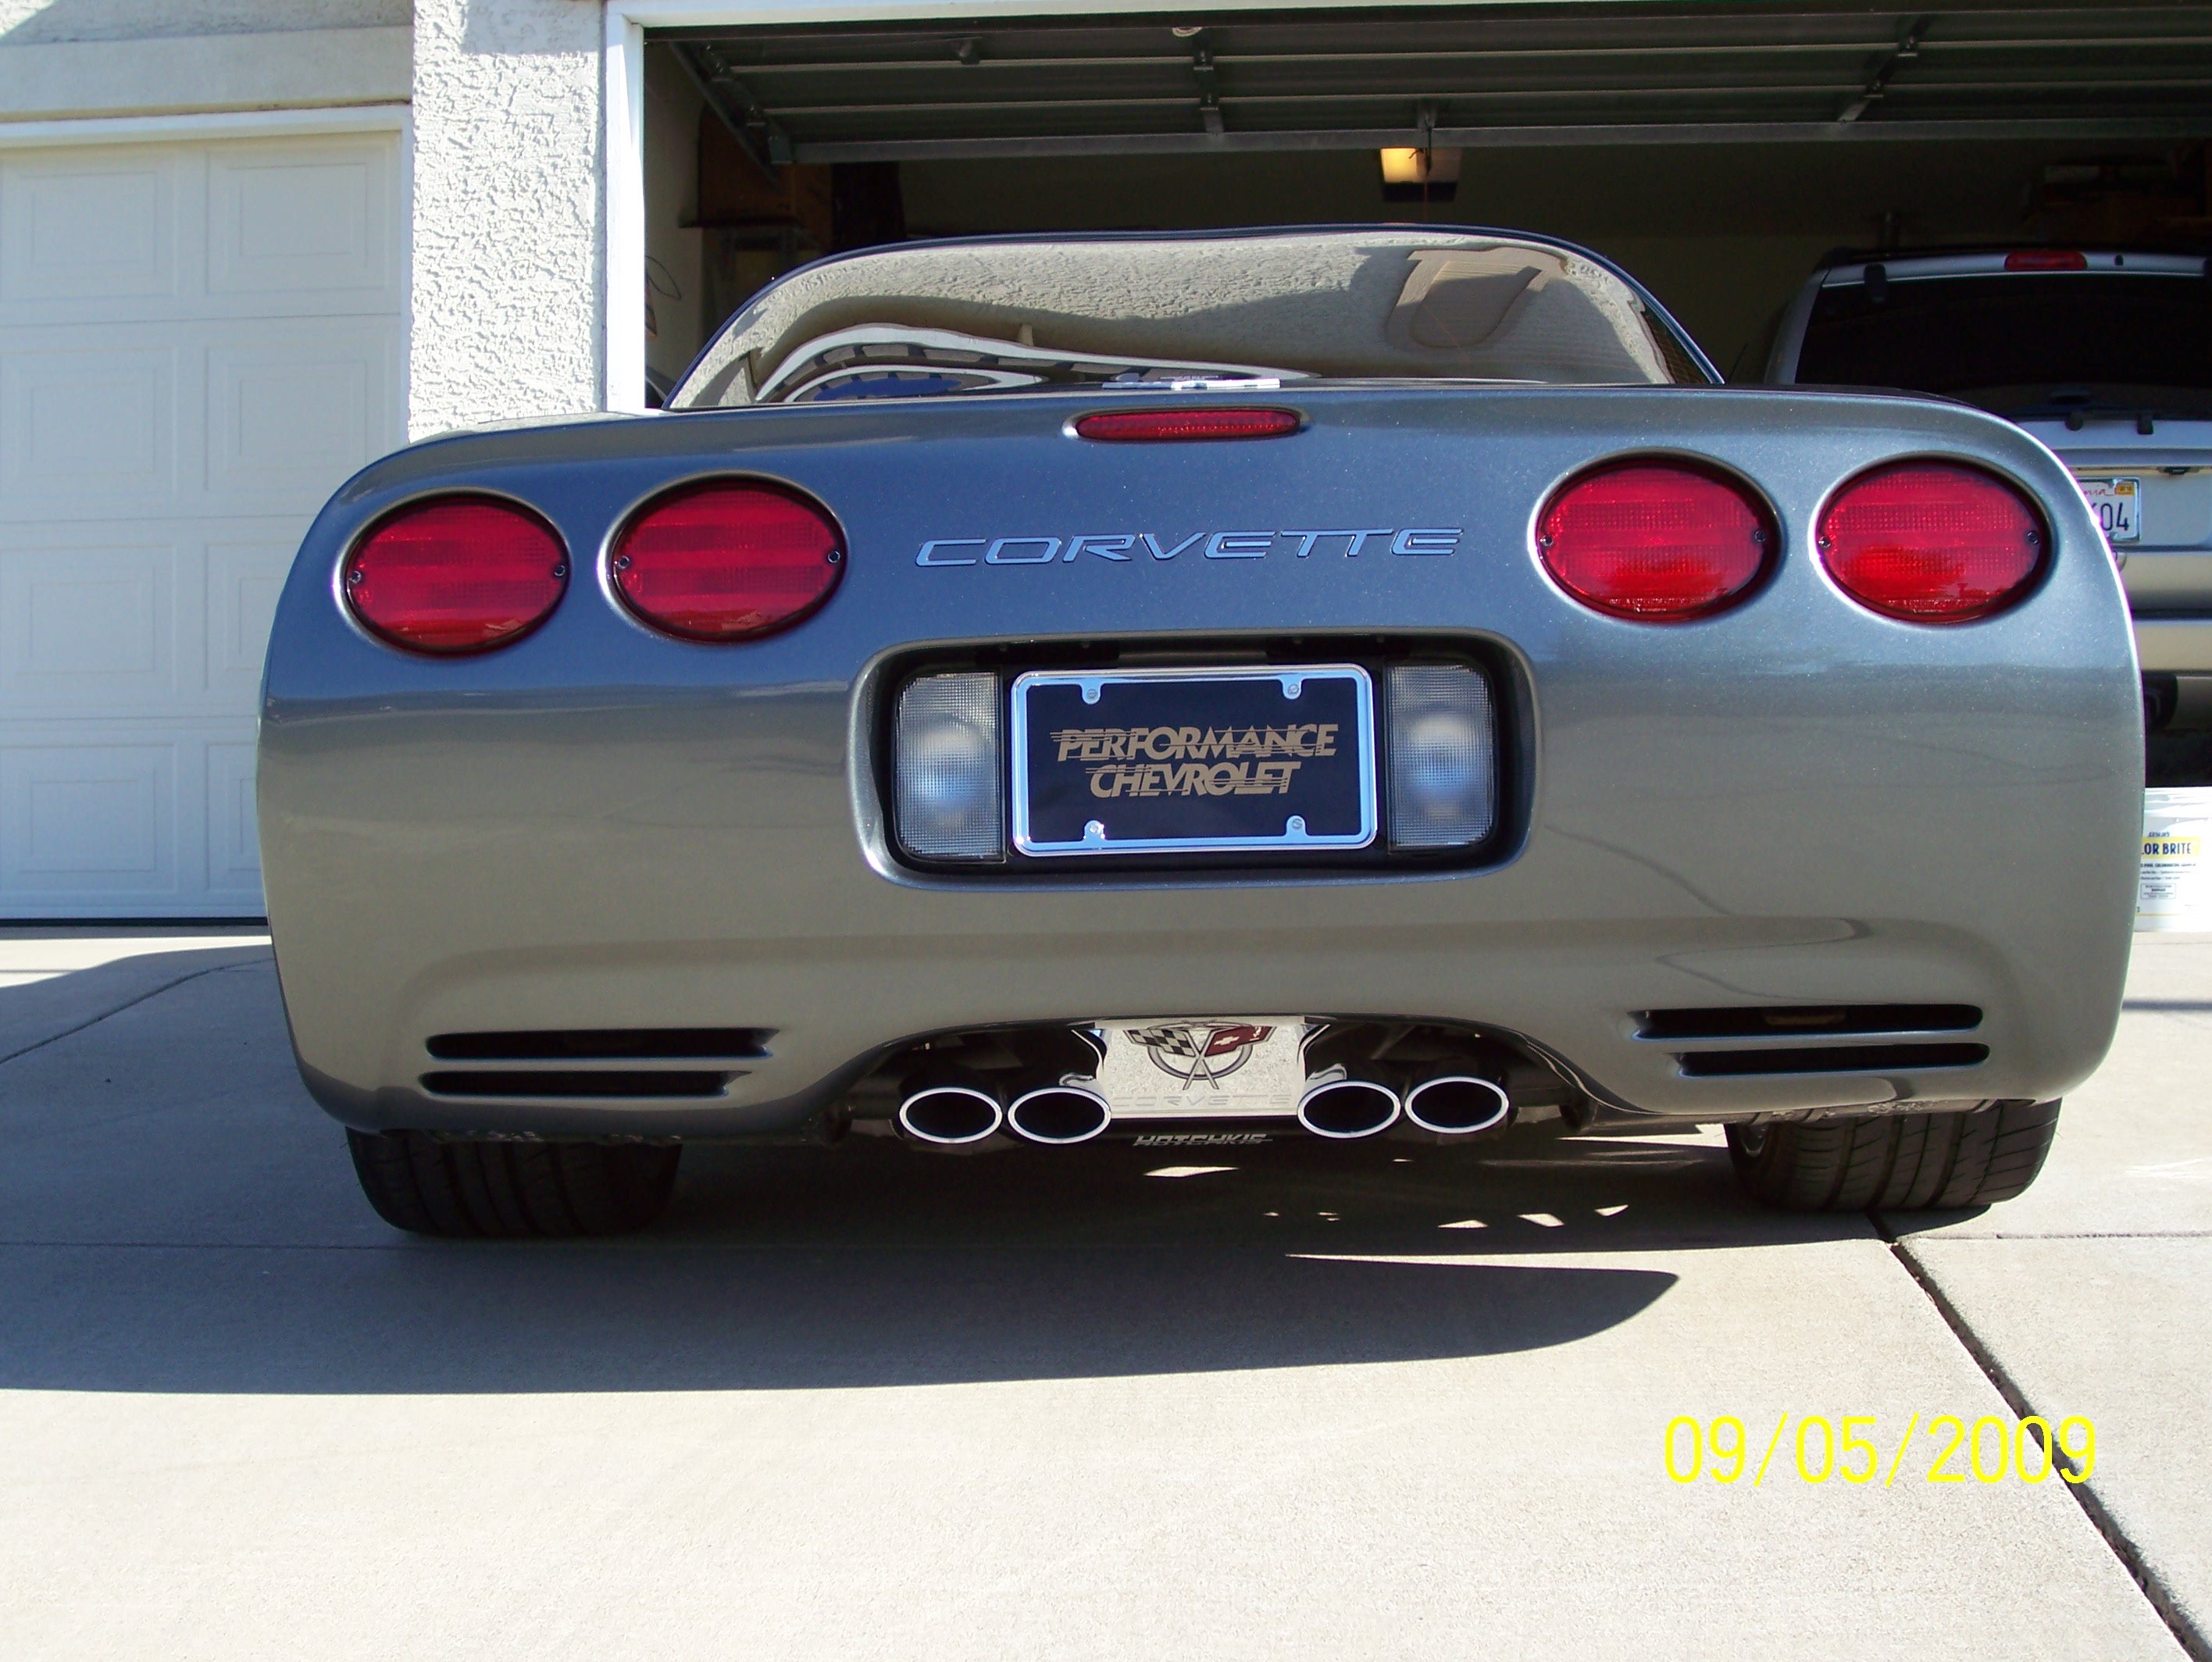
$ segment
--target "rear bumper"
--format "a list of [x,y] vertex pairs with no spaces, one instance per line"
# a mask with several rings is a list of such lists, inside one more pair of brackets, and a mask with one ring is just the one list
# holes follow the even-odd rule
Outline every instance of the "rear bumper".
[[2191,616],[2137,616],[2133,623],[2141,669],[2145,672],[2212,673],[2212,615]]
[[[1098,874],[996,882],[907,870],[887,850],[863,732],[873,682],[806,692],[754,727],[723,707],[362,713],[266,730],[263,779],[276,947],[302,1066],[324,1106],[355,1125],[562,1134],[727,1135],[787,1131],[830,1103],[883,1052],[921,1034],[1002,1024],[1268,1014],[1445,1021],[1513,1034],[1559,1059],[1594,1095],[1628,1110],[1693,1119],[1904,1100],[2056,1096],[2088,1074],[2109,1043],[2129,949],[2141,806],[2135,676],[2126,663],[2101,673],[1891,684],[1875,715],[1833,707],[1836,675],[1686,686],[1673,676],[1535,676],[1529,745],[1540,748],[1524,834],[1497,864],[1435,874]],[[769,1034],[712,1100],[495,1100],[424,1088],[435,1035],[511,1031],[738,1027]],[[1638,1038],[1639,1011],[1769,1004],[1972,1004],[1984,1014],[1966,1038],[1990,1052],[1978,1066],[1698,1077],[1680,1059],[1726,1044]]]

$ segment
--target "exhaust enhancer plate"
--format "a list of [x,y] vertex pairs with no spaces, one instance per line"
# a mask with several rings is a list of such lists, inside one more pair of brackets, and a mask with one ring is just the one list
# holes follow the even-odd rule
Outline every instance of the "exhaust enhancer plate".
[[1308,1024],[1303,1016],[1239,1016],[1096,1022],[1105,1040],[1105,1053],[1093,1088],[1108,1099],[1115,1120],[1218,1119],[1280,1119],[1294,1115],[1306,1082],[1303,1050]]

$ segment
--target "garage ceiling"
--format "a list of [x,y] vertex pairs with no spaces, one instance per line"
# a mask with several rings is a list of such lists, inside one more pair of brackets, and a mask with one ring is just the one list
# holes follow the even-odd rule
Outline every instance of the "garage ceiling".
[[762,161],[820,162],[1151,151],[1359,148],[1389,143],[1509,144],[1971,137],[2185,138],[2212,133],[2212,4],[1955,3],[1922,9],[1735,0],[1731,3],[1494,5],[1436,9],[1371,9],[660,31]]

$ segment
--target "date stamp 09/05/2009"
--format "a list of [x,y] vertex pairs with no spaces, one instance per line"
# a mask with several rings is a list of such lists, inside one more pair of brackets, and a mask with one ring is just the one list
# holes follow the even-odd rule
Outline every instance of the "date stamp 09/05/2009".
[[[1941,1413],[1925,1420],[1915,1411],[1887,1460],[1875,1416],[1780,1416],[1753,1473],[1753,1487],[1762,1484],[1795,1418],[1795,1440],[1775,1475],[1783,1476],[1793,1466],[1800,1481],[1817,1485],[1836,1477],[1850,1484],[1894,1484],[1917,1435],[1927,1465],[1923,1473],[1917,1458],[1905,1479],[1932,1483],[1999,1483],[2009,1477],[2033,1485],[2056,1474],[2070,1485],[2088,1480],[2096,1463],[2096,1428],[2087,1416],[2069,1416],[2053,1423],[2037,1415],[2014,1421],[1991,1414],[1972,1419]],[[1666,1427],[1664,1460],[1668,1477],[1679,1484],[1694,1483],[1703,1477],[1724,1484],[1734,1483],[1745,1475],[1753,1446],[1741,1418],[1723,1415],[1706,1421],[1678,1415]]]

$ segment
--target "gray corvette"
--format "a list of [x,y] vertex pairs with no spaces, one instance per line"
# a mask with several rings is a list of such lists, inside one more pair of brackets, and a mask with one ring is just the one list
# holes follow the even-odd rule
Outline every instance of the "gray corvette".
[[268,903],[294,1043],[310,1090],[345,1125],[367,1196],[393,1225],[442,1234],[580,1234],[640,1227],[665,1204],[685,1140],[900,1136],[919,1149],[1417,1138],[1471,1144],[1519,1118],[1594,1127],[1721,1123],[1751,1192],[1793,1208],[1970,1206],[2017,1194],[2044,1160],[2063,1094],[2098,1065],[2113,1032],[2128,953],[2141,819],[2142,711],[2126,604],[2100,530],[2065,469],[2033,437],[1981,411],[1933,399],[1729,387],[1646,293],[1593,255],[1514,233],[1381,227],[913,244],[821,262],[773,285],[726,325],[658,415],[550,422],[420,442],[350,480],[311,528],[279,604],[265,672],[258,798]]

